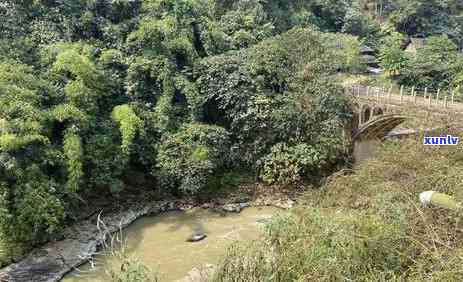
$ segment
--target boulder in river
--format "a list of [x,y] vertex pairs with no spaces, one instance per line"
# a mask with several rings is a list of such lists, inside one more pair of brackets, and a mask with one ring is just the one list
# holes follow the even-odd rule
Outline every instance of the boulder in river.
[[227,204],[222,207],[222,210],[226,212],[233,213],[239,213],[245,208],[250,206],[250,204],[248,203],[233,203],[231,204]]
[[207,236],[206,234],[202,233],[195,233],[193,234],[189,237],[188,237],[186,241],[189,242],[198,242],[204,240]]

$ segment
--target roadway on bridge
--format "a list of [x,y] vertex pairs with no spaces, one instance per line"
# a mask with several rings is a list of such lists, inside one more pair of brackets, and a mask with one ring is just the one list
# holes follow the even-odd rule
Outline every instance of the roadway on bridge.
[[362,99],[367,99],[371,101],[374,101],[380,104],[403,105],[408,105],[427,109],[431,109],[439,111],[451,111],[463,114],[463,103],[456,101],[454,96],[452,102],[452,96],[448,94],[438,93],[440,94],[428,92],[426,97],[420,96],[424,93],[415,92],[415,95],[412,95],[411,91],[405,91],[402,95],[394,91],[389,92],[387,89],[380,87],[370,87],[358,85],[353,85],[348,88],[349,95]]

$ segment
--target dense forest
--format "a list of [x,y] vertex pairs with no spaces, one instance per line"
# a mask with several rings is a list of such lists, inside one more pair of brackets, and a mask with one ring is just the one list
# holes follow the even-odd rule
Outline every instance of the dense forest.
[[[344,131],[351,121],[352,110],[335,79],[344,74],[365,73],[366,64],[361,55],[363,45],[373,49],[390,78],[402,84],[456,89],[463,84],[463,3],[458,0],[387,0],[375,1],[353,0],[312,0],[308,1],[252,0],[2,0],[0,7],[0,238],[31,245],[46,241],[74,218],[72,211],[93,194],[109,194],[120,197],[132,189],[148,189],[131,185],[133,175],[145,175],[159,188],[178,196],[193,196],[207,189],[227,172],[246,169],[259,181],[269,184],[290,185],[330,171],[347,158]],[[404,51],[408,43],[414,37],[426,38],[427,44],[413,55]]]

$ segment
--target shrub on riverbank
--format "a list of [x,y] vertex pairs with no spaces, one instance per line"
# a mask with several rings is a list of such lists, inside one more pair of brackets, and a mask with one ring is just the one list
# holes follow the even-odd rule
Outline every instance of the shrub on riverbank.
[[463,155],[462,144],[455,147],[424,147],[421,139],[396,142],[390,142],[383,146],[377,158],[362,164],[349,175],[334,177],[321,190],[308,192],[299,207],[288,216],[277,219],[267,227],[266,239],[251,246],[234,246],[220,266],[214,281],[247,281],[247,274],[254,281],[343,281],[347,280],[364,281],[421,281],[425,280],[444,281],[458,281],[463,279],[462,255],[463,249],[463,235],[461,231],[460,214],[437,208],[424,208],[419,203],[418,196],[421,191],[432,190],[447,193],[463,200]]
[[198,124],[191,124],[186,126],[177,133],[169,136],[161,143],[157,159],[163,186],[169,188],[178,188],[182,193],[191,194],[196,194],[205,187],[213,175],[231,163],[230,158],[230,142],[229,133],[222,127]]
[[155,273],[145,266],[138,258],[129,256],[123,252],[119,253],[113,254],[113,256],[118,262],[114,268],[110,267],[107,267],[106,272],[110,282],[156,282],[160,281]]

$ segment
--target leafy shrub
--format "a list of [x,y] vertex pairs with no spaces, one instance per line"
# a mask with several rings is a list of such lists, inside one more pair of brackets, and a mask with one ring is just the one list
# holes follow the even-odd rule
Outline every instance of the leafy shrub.
[[261,176],[264,181],[270,184],[276,183],[285,184],[295,183],[302,180],[302,177],[307,175],[308,173],[316,171],[322,168],[325,164],[327,156],[324,155],[315,148],[306,144],[299,144],[295,146],[289,146],[284,143],[279,143],[271,148],[271,153],[262,159],[263,167]]
[[402,35],[398,33],[393,33],[393,34],[385,38],[384,43],[381,47],[379,56],[382,67],[393,75],[398,75],[404,68],[407,64],[408,58],[406,54],[402,48],[403,41],[404,39]]
[[154,173],[160,175],[165,184],[173,188],[177,188],[183,193],[188,193],[192,194],[196,193],[205,187],[209,178],[228,164],[229,153],[229,135],[225,129],[215,126],[199,124],[190,124],[182,128],[178,133],[167,136],[161,143],[157,160],[160,171]]
[[326,47],[332,52],[332,59],[331,63],[334,68],[342,72],[349,73],[360,73],[366,70],[366,64],[360,55],[361,51],[360,43],[358,39],[352,36],[343,34],[331,34],[327,33],[329,34],[324,35]]
[[150,271],[140,260],[125,255],[118,258],[120,261],[120,269],[110,269],[106,271],[108,275],[111,282],[155,282],[159,281],[155,274]]
[[[342,160],[344,146],[342,138],[342,126],[334,119],[328,119],[324,121],[320,121],[320,128],[313,127],[314,132],[318,132],[318,136],[308,136],[307,143],[302,143],[303,138],[299,143],[289,144],[284,142],[278,143],[272,147],[270,153],[264,157],[259,161],[260,167],[260,175],[263,180],[268,183],[290,184],[298,182],[309,176],[317,176],[321,175],[326,171],[330,171],[336,163]],[[330,107],[325,104],[320,106],[321,109],[329,109]],[[317,116],[323,119],[323,113],[319,112]]]
[[47,180],[47,178],[36,166],[32,166],[23,172],[21,181],[16,187],[16,191],[10,191],[6,185],[0,185],[0,190],[2,208],[0,210],[2,214],[0,222],[1,232],[10,238],[22,242],[35,243],[45,239],[50,235],[61,229],[61,224],[65,217],[65,206],[56,189],[56,183]]

